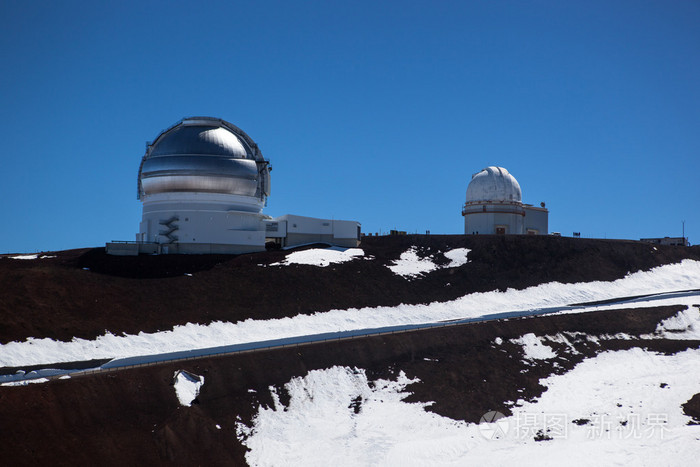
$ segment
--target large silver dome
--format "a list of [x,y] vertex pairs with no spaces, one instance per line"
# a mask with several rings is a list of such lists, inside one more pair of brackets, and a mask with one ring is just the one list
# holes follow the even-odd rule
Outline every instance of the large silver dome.
[[138,179],[138,198],[158,193],[179,192],[196,192],[230,194],[264,198],[270,193],[269,163],[263,157],[258,147],[248,135],[237,127],[223,120],[209,117],[195,117],[184,119],[160,134],[153,143],[149,144],[140,164]]

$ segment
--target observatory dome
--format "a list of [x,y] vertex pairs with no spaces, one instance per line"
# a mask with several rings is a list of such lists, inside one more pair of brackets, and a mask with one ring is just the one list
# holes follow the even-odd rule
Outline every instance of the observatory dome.
[[269,169],[256,144],[243,131],[231,124],[220,119],[205,117],[186,118],[160,134],[153,143],[149,144],[140,166],[138,180],[138,199],[151,194],[177,192],[193,192],[214,193],[249,196],[265,196],[269,194]]
[[225,128],[208,125],[199,125],[195,126],[181,126],[166,134],[155,142],[151,151],[150,157],[173,155],[205,155],[226,156],[236,158],[247,158],[247,154],[243,145],[235,135]]
[[494,201],[521,202],[522,198],[521,189],[516,179],[504,168],[491,166],[473,175],[466,192],[466,203],[482,201]]

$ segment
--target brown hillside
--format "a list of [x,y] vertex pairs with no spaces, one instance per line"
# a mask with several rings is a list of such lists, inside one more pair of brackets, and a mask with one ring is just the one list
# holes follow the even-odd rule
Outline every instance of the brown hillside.
[[[106,255],[103,249],[77,250],[52,253],[56,258],[29,260],[0,259],[0,342],[5,343],[30,337],[69,340],[74,337],[93,338],[108,331],[116,334],[123,333],[153,332],[188,323],[277,318],[340,308],[423,303],[452,300],[467,293],[510,288],[523,288],[551,281],[570,282],[618,279],[628,273],[690,258],[700,260],[700,247],[663,247],[632,241],[599,240],[541,236],[516,236],[410,235],[391,237],[365,237],[361,246],[370,260],[356,260],[323,268],[299,265],[268,266],[282,260],[288,252],[276,251],[237,256],[203,255],[116,257]],[[433,255],[436,262],[447,262],[441,253],[456,248],[471,248],[470,262],[458,268],[437,270],[417,280],[408,280],[392,273],[386,266],[412,246],[416,246],[423,257]]]

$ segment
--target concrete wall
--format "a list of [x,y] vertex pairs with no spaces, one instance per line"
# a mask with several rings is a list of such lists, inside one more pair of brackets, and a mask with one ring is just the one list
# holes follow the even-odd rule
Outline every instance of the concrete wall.
[[526,206],[525,209],[526,214],[525,219],[525,233],[529,233],[541,235],[548,235],[548,209],[531,206]]

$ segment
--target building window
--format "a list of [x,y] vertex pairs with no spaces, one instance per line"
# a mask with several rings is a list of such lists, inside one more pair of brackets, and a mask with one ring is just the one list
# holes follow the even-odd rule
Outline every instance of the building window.
[[496,226],[495,230],[497,235],[505,235],[506,233],[506,227],[502,226]]

